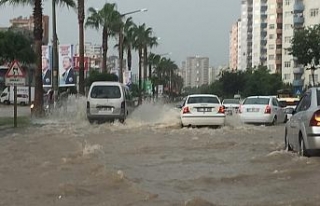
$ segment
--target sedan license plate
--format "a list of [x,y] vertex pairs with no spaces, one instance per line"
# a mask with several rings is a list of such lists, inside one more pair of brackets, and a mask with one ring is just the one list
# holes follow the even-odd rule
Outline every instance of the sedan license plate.
[[198,108],[197,111],[200,112],[210,112],[213,110],[210,108]]
[[249,108],[248,107],[247,112],[259,112],[259,108]]

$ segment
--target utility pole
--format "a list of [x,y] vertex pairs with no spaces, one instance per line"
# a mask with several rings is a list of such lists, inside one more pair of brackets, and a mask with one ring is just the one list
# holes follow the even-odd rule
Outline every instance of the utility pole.
[[53,52],[52,55],[53,63],[52,61],[53,78],[53,82],[52,80],[54,92],[54,104],[56,107],[56,105],[58,98],[59,87],[58,76],[59,71],[58,66],[59,65],[58,62],[59,62],[58,58],[58,39],[56,29],[56,0],[52,0],[52,17],[53,15],[52,24],[53,33],[52,48]]
[[78,15],[79,33],[79,92],[81,95],[85,95],[84,75],[84,25],[85,14],[84,11],[84,0],[78,0]]

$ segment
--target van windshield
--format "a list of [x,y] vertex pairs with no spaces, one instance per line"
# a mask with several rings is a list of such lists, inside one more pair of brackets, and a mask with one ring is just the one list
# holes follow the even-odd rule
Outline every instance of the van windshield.
[[119,86],[99,85],[100,86],[95,86],[92,88],[90,97],[92,98],[101,99],[116,99],[121,98],[120,86],[119,88]]

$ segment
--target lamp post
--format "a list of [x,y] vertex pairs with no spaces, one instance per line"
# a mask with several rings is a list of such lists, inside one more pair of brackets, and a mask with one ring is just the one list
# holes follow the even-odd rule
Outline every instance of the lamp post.
[[[123,82],[123,42],[124,38],[123,29],[124,25],[122,24],[121,23],[119,34],[119,71],[119,80],[122,84]],[[136,13],[149,11],[145,8],[142,9],[141,9],[129,12],[122,14],[120,14],[122,20],[127,14],[128,15]]]

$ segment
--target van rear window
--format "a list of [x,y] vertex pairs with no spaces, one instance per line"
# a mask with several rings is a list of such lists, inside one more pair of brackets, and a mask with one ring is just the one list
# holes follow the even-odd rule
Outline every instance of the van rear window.
[[92,98],[101,99],[116,99],[121,98],[120,86],[110,86],[104,85],[106,86],[93,86],[92,90],[91,91],[90,97]]

